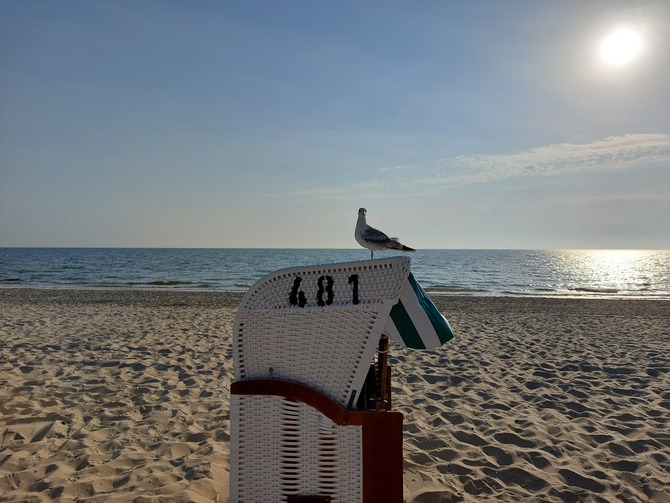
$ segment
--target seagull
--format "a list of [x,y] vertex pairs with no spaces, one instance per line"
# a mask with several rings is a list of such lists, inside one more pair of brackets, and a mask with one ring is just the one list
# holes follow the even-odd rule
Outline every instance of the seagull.
[[384,233],[370,226],[366,222],[366,214],[367,212],[365,208],[360,208],[358,212],[358,218],[355,230],[355,239],[361,246],[371,251],[371,260],[374,256],[374,251],[388,250],[391,249],[412,252],[416,250],[400,243],[398,238],[390,238]]

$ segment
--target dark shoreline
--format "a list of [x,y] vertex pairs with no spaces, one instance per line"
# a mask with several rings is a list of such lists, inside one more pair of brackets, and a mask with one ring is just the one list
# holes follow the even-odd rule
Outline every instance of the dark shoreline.
[[[489,312],[493,313],[522,314],[539,313],[559,315],[563,314],[590,316],[615,316],[670,319],[670,300],[648,299],[611,299],[536,297],[469,296],[435,295],[430,297],[436,305],[448,318],[450,314],[458,313],[463,315]],[[0,306],[5,305],[30,304],[37,305],[86,305],[151,306],[237,309],[244,295],[244,292],[131,289],[109,290],[105,289],[11,288],[0,288]]]

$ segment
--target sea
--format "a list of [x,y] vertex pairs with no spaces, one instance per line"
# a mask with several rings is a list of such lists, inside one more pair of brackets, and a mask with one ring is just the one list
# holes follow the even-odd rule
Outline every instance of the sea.
[[[364,249],[197,249],[174,248],[0,248],[0,288],[141,289],[156,289],[243,292],[268,273],[289,267],[367,260],[370,253]],[[437,250],[420,250],[411,254],[413,275],[422,287],[432,295],[600,298],[670,299],[670,250],[488,250],[441,249]],[[376,258],[392,256],[394,252],[378,252]]]

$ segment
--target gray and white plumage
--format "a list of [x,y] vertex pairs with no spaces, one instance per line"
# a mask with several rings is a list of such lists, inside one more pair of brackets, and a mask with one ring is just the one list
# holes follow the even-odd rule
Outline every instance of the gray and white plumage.
[[374,256],[374,251],[389,250],[398,250],[412,252],[416,250],[406,246],[399,242],[398,238],[391,238],[381,231],[368,225],[366,221],[366,208],[360,208],[358,212],[358,218],[355,230],[355,239],[361,246],[371,251],[371,260]]

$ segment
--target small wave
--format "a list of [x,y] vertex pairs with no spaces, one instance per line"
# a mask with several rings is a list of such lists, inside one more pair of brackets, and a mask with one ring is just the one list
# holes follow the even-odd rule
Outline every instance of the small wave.
[[185,281],[167,280],[156,280],[158,281],[153,281],[148,283],[149,285],[154,286],[171,286],[190,285],[193,283]]
[[22,283],[22,280],[19,278],[4,278],[2,281],[2,283],[11,284],[17,284]]
[[472,293],[477,292],[482,290],[473,289],[468,287],[453,286],[443,285],[430,285],[424,288],[427,292],[436,293]]
[[91,285],[95,288],[102,288],[119,289],[126,288],[129,286],[127,285],[115,283],[98,283]]
[[597,293],[614,294],[619,293],[619,289],[613,288],[606,288],[584,287],[576,287],[574,288],[569,288],[570,291],[589,293]]

